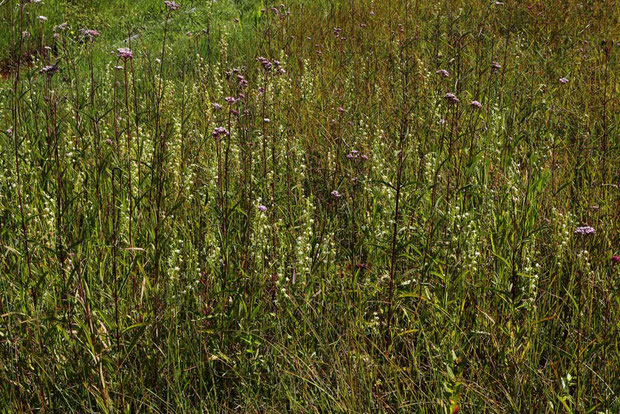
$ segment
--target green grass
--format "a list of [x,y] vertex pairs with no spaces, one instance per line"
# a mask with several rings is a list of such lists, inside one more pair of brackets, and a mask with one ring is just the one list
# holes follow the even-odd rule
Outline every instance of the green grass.
[[[153,0],[76,2],[50,1],[25,5],[23,25],[16,2],[0,5],[2,67],[8,74],[0,83],[0,402],[3,412],[312,412],[494,413],[523,412],[611,413],[620,411],[619,315],[620,245],[619,57],[617,5],[612,2],[519,2],[291,1],[263,4],[257,1],[184,1],[170,14],[162,2]],[[102,35],[89,43],[79,34],[82,28],[97,29]],[[132,47],[134,58],[126,61],[115,55],[119,47]],[[49,76],[39,70],[57,61],[59,72]],[[595,234],[576,234],[579,226],[593,226]],[[54,37],[55,26],[65,21],[69,27]],[[19,46],[17,33],[31,32]]]

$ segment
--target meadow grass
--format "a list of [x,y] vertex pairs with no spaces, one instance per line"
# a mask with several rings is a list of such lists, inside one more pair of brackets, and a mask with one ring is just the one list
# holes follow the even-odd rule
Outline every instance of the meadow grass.
[[180,1],[178,5],[157,0],[64,1],[28,2],[0,2],[0,51],[0,396],[1,412],[199,412],[608,413],[620,412],[619,295],[620,280],[619,11],[617,2],[456,0],[435,2],[395,0],[283,1]]

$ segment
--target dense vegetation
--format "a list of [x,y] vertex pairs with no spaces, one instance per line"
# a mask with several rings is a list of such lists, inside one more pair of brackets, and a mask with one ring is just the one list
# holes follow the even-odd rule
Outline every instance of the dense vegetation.
[[620,411],[620,282],[619,14],[615,1],[350,0],[265,2],[125,0],[20,2],[0,2],[0,200],[0,406],[3,412],[364,412],[479,413],[540,412],[609,413]]

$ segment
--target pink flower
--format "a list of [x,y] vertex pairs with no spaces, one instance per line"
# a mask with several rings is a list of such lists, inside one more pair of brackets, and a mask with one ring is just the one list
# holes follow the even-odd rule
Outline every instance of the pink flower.
[[365,161],[366,160],[368,159],[368,156],[364,155],[361,155],[358,150],[351,150],[349,154],[347,154],[347,158],[352,160],[360,158]]
[[267,207],[263,205],[259,205],[258,208],[258,210],[262,211],[260,212],[265,212],[267,209]]
[[40,71],[41,74],[45,74],[51,77],[52,76],[59,71],[59,68],[55,65],[50,65],[43,67]]
[[491,64],[491,73],[494,74],[498,72],[502,67],[498,62],[494,61]]
[[229,136],[230,134],[228,130],[226,128],[222,127],[216,127],[213,132],[212,134],[213,138],[218,139],[222,137],[223,136]]
[[88,40],[92,41],[101,34],[97,30],[91,29],[81,29],[80,31],[82,35],[83,36]]
[[121,48],[117,49],[117,56],[122,59],[127,60],[132,59],[133,57],[133,53],[130,49],[126,48]]
[[620,256],[614,255],[611,257],[611,261],[617,264],[620,264]]
[[586,235],[593,234],[595,233],[595,229],[593,227],[589,226],[580,226],[582,227],[577,227],[575,231],[573,232],[576,234]]
[[461,101],[452,93],[447,93],[444,95],[444,99],[446,99],[449,103],[456,104],[457,104]]
[[336,190],[334,190],[330,193],[332,197],[337,198],[341,198],[342,196],[343,195]]
[[561,84],[565,84],[568,83],[568,79],[564,77],[561,77],[559,80],[559,81]]
[[446,78],[449,77],[449,73],[448,71],[444,69],[441,69],[434,72],[438,75],[440,75]]
[[478,109],[482,108],[482,104],[478,101],[477,100],[473,100],[472,102],[471,100],[470,106],[476,109]]
[[165,6],[166,6],[169,11],[174,11],[178,10],[179,7],[178,4],[173,1],[164,1]]
[[261,64],[262,65],[264,70],[266,71],[270,71],[271,70],[273,65],[267,58],[263,57],[258,57],[257,59]]

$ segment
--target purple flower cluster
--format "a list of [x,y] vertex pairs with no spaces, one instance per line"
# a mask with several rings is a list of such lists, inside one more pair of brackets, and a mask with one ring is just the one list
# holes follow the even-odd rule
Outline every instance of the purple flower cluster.
[[460,101],[456,95],[452,93],[447,93],[444,95],[444,99],[445,99],[451,104],[458,104]]
[[620,256],[614,255],[611,257],[611,261],[617,264],[620,264]]
[[94,39],[94,38],[99,36],[100,34],[97,30],[91,29],[81,29],[80,32],[82,35],[90,40]]
[[576,234],[586,235],[593,234],[595,233],[595,229],[593,227],[589,226],[580,226],[582,227],[577,227],[575,231],[573,232]]
[[[268,10],[270,11],[277,15],[280,13],[280,12],[277,7],[272,7]],[[279,6],[282,10],[283,12],[285,8],[285,5],[281,3]],[[261,14],[265,14],[267,11],[265,8],[261,9]],[[287,14],[287,15],[291,13],[289,12],[285,13]]]
[[55,65],[47,65],[49,66],[44,66],[40,71],[41,74],[44,74],[50,77],[52,76],[59,71],[59,68]]
[[568,79],[564,77],[561,77],[559,80],[559,81],[561,84],[565,84],[568,83]]
[[368,156],[364,154],[359,154],[361,153],[357,150],[351,150],[347,155],[346,157],[351,160],[360,160],[365,161],[369,159],[369,157]]
[[133,59],[133,53],[130,49],[126,48],[120,48],[118,49],[117,50],[117,57],[122,59],[127,60]]
[[212,104],[212,108],[214,111],[218,111],[222,109],[222,105],[221,105],[218,103],[214,103]]
[[218,139],[222,138],[220,137],[228,136],[230,135],[229,131],[226,128],[222,127],[216,127],[212,133],[213,138]]
[[166,6],[169,11],[175,11],[179,9],[179,8],[178,4],[173,1],[164,1],[165,6]]
[[448,71],[444,69],[440,69],[435,72],[435,74],[440,75],[446,78],[450,76],[449,72]]
[[257,59],[261,64],[262,65],[264,70],[268,72],[272,70],[273,65],[267,58],[263,57],[258,57]]
[[267,210],[267,207],[263,205],[259,205],[258,208],[259,211],[264,212]]
[[232,96],[229,96],[224,99],[227,103],[228,103],[232,105],[233,104],[236,102],[236,98]]
[[497,61],[493,61],[491,64],[491,73],[494,74],[499,72],[499,71],[502,67]]
[[266,72],[270,72],[275,66],[275,68],[279,74],[283,74],[287,72],[281,67],[281,62],[278,60],[274,60],[271,62],[266,58],[261,56],[257,58],[257,61],[259,61]]
[[336,190],[334,190],[330,193],[332,197],[338,199],[336,198],[341,198],[343,195]]
[[248,84],[248,82],[243,75],[239,74],[237,75],[237,79],[239,83],[239,87],[242,88],[246,88]]
[[482,104],[478,101],[477,100],[473,100],[472,102],[471,100],[470,106],[476,109],[480,109],[482,108]]

